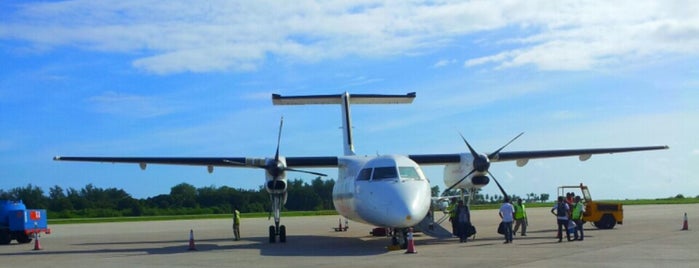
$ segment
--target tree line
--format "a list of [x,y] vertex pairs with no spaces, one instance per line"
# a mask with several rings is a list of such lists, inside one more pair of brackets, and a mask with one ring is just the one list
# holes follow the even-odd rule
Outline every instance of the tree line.
[[[102,188],[89,184],[80,189],[69,188],[65,189],[57,185],[51,187],[47,193],[40,187],[30,184],[24,187],[18,187],[8,190],[0,190],[0,200],[21,200],[28,208],[47,209],[51,218],[83,218],[106,217],[217,214],[229,214],[236,208],[243,213],[254,212],[267,212],[271,209],[269,195],[262,186],[255,190],[233,188],[226,186],[209,186],[197,188],[189,183],[181,183],[171,187],[170,193],[146,198],[134,198],[123,189],[113,188]],[[287,202],[284,209],[290,211],[334,210],[332,199],[332,190],[335,180],[322,180],[319,176],[309,184],[299,179],[289,181]],[[489,204],[502,202],[502,196],[476,193],[472,204]],[[522,199],[528,202],[546,202],[549,198],[548,194],[537,195],[532,192]],[[440,191],[438,186],[432,187],[433,196],[440,196]],[[444,195],[453,196],[461,195],[458,191],[452,190]],[[511,200],[515,200],[519,196],[513,195]]]
[[[102,188],[89,184],[81,189],[68,188],[64,189],[57,185],[51,187],[47,193],[40,187],[30,184],[24,187],[18,187],[8,190],[0,189],[0,200],[22,200],[27,208],[40,209],[47,209],[50,218],[81,218],[104,217],[181,215],[214,214],[229,214],[236,208],[243,213],[250,212],[262,212],[269,211],[270,204],[268,192],[260,186],[258,190],[237,189],[226,186],[210,186],[197,188],[189,183],[181,183],[172,187],[169,194],[162,194],[151,197],[138,199],[133,197],[123,189],[111,188]],[[288,199],[284,209],[291,211],[330,210],[334,209],[332,201],[332,189],[335,181],[316,178],[310,184],[298,179],[288,181]]]

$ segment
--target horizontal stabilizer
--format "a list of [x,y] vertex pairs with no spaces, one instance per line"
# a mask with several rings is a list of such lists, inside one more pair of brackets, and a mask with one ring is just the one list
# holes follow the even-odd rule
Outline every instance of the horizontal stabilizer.
[[[322,95],[283,96],[276,94],[272,94],[272,100],[274,105],[295,105],[318,104],[342,104],[344,94]],[[416,92],[412,92],[404,95],[366,94],[348,94],[352,104],[397,104],[412,103],[416,96]]]

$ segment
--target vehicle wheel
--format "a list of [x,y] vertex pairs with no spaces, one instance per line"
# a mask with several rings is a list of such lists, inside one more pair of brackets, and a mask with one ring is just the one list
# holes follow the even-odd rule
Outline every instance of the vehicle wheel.
[[279,242],[282,243],[286,243],[286,229],[284,225],[281,225],[279,231]]
[[599,221],[595,222],[594,223],[597,228],[602,229],[611,229],[615,226],[616,222],[615,218],[610,214],[606,214],[602,216],[602,217]]
[[0,245],[6,245],[10,244],[11,240],[10,234],[8,230],[0,230]]
[[17,234],[16,239],[19,242],[17,243],[24,244],[29,243],[33,240],[32,239],[30,236],[23,232]]
[[275,243],[276,241],[276,233],[275,226],[269,226],[269,243]]

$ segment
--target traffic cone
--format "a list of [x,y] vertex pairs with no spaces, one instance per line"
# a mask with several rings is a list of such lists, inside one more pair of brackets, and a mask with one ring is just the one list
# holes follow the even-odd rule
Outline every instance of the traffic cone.
[[688,230],[688,222],[687,213],[685,213],[684,216],[683,226],[681,230]]
[[190,229],[190,233],[189,244],[188,250],[192,251],[197,250],[195,246],[194,239],[193,230]]
[[413,229],[411,228],[409,228],[407,242],[407,249],[405,253],[406,254],[412,254],[417,253],[415,249],[413,237]]
[[40,250],[42,249],[40,245],[39,237],[38,232],[35,232],[34,234],[35,242],[33,251],[34,250]]
[[341,218],[339,220],[338,218],[339,226],[338,231],[342,231],[343,230]]

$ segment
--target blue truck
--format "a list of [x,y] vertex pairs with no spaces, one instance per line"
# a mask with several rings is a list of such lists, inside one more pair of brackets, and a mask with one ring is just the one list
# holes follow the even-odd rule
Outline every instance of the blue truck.
[[45,209],[27,209],[25,205],[20,201],[16,201],[0,200],[0,245],[5,245],[10,244],[12,240],[17,240],[19,244],[30,243],[35,234],[37,235],[43,232],[43,233],[50,234],[50,230],[47,226],[47,215]]

